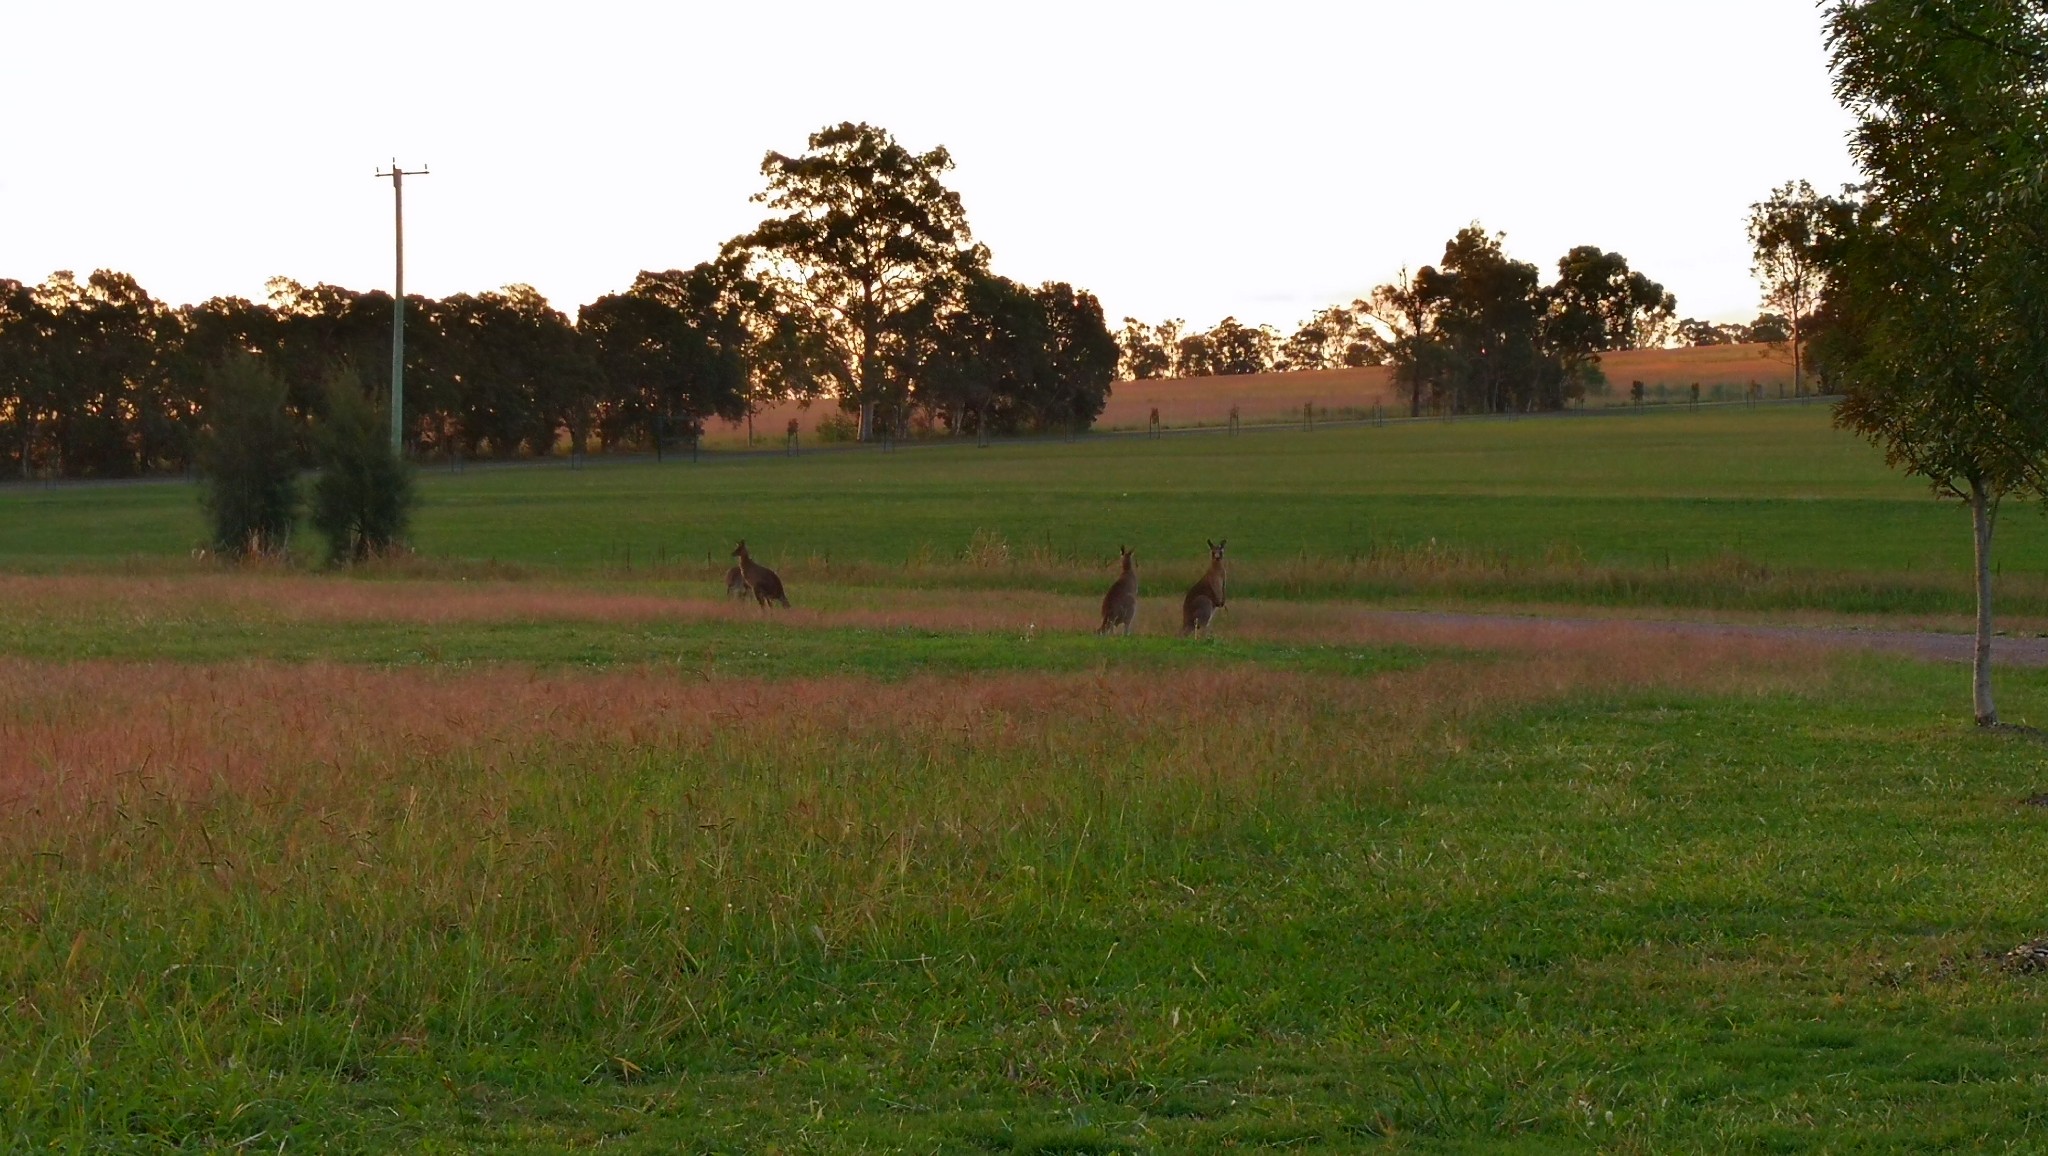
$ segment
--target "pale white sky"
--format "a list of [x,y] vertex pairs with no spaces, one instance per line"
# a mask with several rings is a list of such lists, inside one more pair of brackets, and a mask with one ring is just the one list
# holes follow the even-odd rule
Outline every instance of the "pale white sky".
[[1682,315],[1745,320],[1757,311],[1743,231],[1746,206],[1789,178],[1830,189],[1852,178],[1812,0],[1354,0],[1350,3],[881,3],[94,3],[0,0],[0,73],[13,97],[0,143],[0,276],[37,281],[54,269],[120,268],[172,303],[234,293],[258,298],[269,275],[389,288],[392,197],[372,171],[392,158],[433,173],[407,183],[408,290],[437,296],[525,280],[566,310],[625,286],[638,269],[690,266],[760,219],[758,165],[765,150],[799,151],[809,130],[844,119],[879,123],[913,149],[944,143],[959,164],[952,178],[998,271],[1023,281],[1065,279],[1099,294],[1109,315],[1292,324],[1318,306],[1357,297],[1404,266],[1432,262],[1454,230],[1474,220],[1507,233],[1510,253],[1546,269],[1577,243],[1617,249],[1677,294]]

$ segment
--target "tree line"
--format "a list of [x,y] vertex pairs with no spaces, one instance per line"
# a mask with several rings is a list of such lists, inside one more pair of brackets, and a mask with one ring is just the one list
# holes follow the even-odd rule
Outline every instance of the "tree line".
[[[1132,379],[1387,365],[1415,415],[1425,412],[1500,412],[1555,409],[1605,384],[1598,363],[1602,352],[1665,344],[1678,330],[1675,296],[1632,267],[1623,255],[1591,246],[1576,247],[1557,262],[1557,277],[1546,285],[1537,266],[1507,256],[1502,237],[1474,224],[1450,239],[1439,262],[1380,286],[1365,298],[1319,310],[1287,337],[1271,327],[1248,327],[1229,317],[1210,330],[1189,332],[1181,320],[1152,325],[1127,317],[1118,335],[1122,375]],[[1708,326],[1716,340],[1734,335]]]
[[[802,155],[767,154],[762,195],[774,214],[693,269],[641,272],[626,289],[581,306],[574,320],[527,285],[437,299],[408,295],[404,433],[411,454],[496,456],[645,448],[696,432],[707,419],[747,420],[777,402],[832,401],[846,409],[860,438],[925,429],[953,433],[1085,430],[1101,412],[1116,370],[1117,348],[1094,295],[1061,282],[1028,287],[994,273],[944,175],[953,165],[944,148],[914,154],[876,126],[847,123],[812,134]],[[194,466],[209,418],[209,383],[224,360],[257,358],[284,384],[282,405],[310,456],[313,427],[329,406],[328,379],[345,369],[372,401],[389,397],[390,294],[274,278],[263,301],[228,296],[172,308],[126,274],[102,269],[82,279],[62,271],[35,285],[0,279],[0,471],[19,476],[118,477]]]

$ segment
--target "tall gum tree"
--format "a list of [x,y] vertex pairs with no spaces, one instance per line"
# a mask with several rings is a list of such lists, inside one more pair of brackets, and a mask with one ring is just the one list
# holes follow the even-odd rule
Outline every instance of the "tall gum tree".
[[1843,389],[1835,420],[1882,446],[1891,464],[1928,481],[1938,494],[1965,501],[1971,513],[1977,611],[1972,683],[1974,717],[1980,726],[1997,725],[1990,673],[1992,630],[1991,539],[2001,499],[2048,491],[2048,203],[2043,198],[2048,150],[2048,17],[2037,0],[1839,0],[1828,13],[1828,38],[1837,95],[1858,118],[1852,149],[1865,177],[1860,209],[1840,211],[1817,248],[1829,279],[1814,351]]
[[954,164],[943,146],[918,154],[899,144],[885,129],[849,121],[811,134],[801,156],[769,152],[760,166],[768,187],[755,197],[779,213],[726,245],[726,252],[746,254],[752,272],[801,314],[829,352],[824,361],[843,398],[858,410],[860,438],[873,437],[877,403],[896,399],[907,383],[894,380],[904,326],[924,323],[934,281],[985,268],[986,253],[974,244],[960,197],[941,180]]
[[1807,181],[1788,182],[1773,191],[1767,199],[1752,205],[1748,228],[1753,257],[1752,272],[1763,291],[1763,306],[1784,318],[1793,365],[1795,394],[1805,393],[1805,345],[1808,327],[1826,288],[1826,273],[1818,253],[1831,221],[1843,209],[1842,201],[1819,195]]

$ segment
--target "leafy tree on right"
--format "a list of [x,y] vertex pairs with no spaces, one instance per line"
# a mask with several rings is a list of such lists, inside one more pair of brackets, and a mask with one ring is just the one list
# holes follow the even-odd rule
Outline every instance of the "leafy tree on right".
[[1998,723],[1990,679],[1992,530],[2002,498],[2048,493],[2048,165],[2048,19],[2037,0],[1843,0],[1828,13],[1828,37],[1837,95],[1859,120],[1852,147],[1864,175],[1860,205],[1838,211],[1817,247],[1827,280],[1814,337],[1816,361],[1843,393],[1836,421],[1882,446],[1891,464],[1927,480],[1938,494],[1966,502],[1972,516],[1977,605],[1972,704],[1979,726]]

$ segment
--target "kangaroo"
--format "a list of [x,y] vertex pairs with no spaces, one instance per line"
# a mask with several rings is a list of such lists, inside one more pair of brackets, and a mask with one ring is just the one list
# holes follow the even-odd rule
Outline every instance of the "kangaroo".
[[745,542],[741,540],[733,552],[733,556],[738,558],[745,589],[751,592],[760,607],[774,601],[785,608],[790,606],[780,579],[773,571],[754,562],[749,555]]
[[1139,583],[1131,549],[1120,546],[1121,562],[1121,573],[1104,597],[1102,604],[1102,622],[1097,634],[1111,633],[1119,629],[1127,637],[1131,632],[1136,614]]
[[1182,635],[1198,634],[1204,637],[1209,636],[1212,618],[1215,612],[1225,607],[1225,552],[1226,540],[1209,542],[1211,562],[1208,571],[1190,589],[1184,597]]
[[743,568],[736,565],[729,569],[726,575],[726,591],[729,598],[742,599],[748,596],[748,591]]

